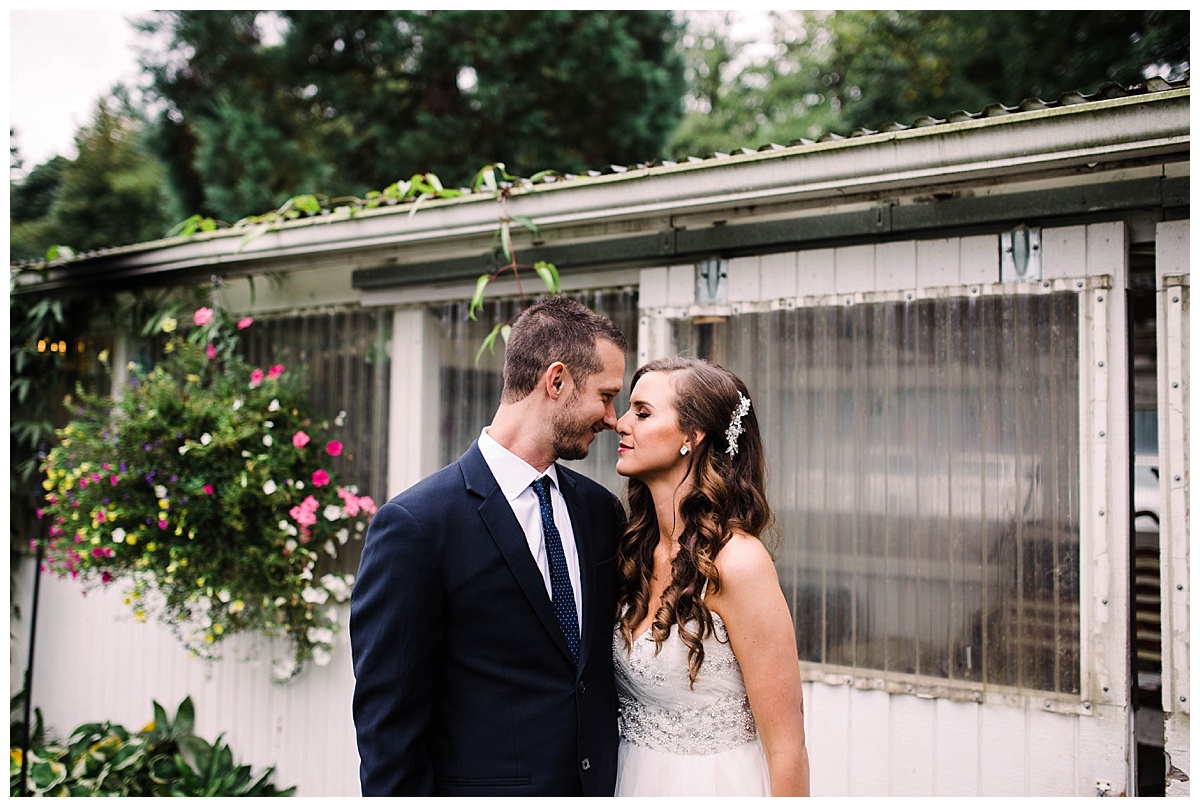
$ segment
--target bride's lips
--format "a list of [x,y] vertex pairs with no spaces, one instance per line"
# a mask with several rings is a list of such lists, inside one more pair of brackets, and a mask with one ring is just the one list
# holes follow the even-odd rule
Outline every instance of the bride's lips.
[[626,451],[633,450],[631,448],[623,443],[618,445],[618,453]]

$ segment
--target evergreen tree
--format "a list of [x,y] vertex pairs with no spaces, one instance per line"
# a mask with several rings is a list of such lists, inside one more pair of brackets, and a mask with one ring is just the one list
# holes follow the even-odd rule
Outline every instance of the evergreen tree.
[[142,55],[156,94],[166,102],[159,144],[188,206],[226,220],[263,212],[299,192],[361,195],[417,173],[435,172],[447,186],[465,185],[482,165],[503,161],[510,172],[527,176],[542,169],[576,172],[609,164],[656,160],[681,115],[682,61],[674,48],[679,29],[667,11],[463,11],[374,10],[370,11],[164,11],[140,24],[144,31],[168,36],[167,51]]

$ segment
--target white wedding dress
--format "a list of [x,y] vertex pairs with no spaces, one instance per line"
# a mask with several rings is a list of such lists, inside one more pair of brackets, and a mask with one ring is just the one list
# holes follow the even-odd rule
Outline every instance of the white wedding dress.
[[614,664],[618,697],[620,735],[616,796],[748,796],[770,794],[768,766],[748,700],[741,670],[728,639],[724,624],[718,613],[712,612],[715,633],[704,638],[705,656],[693,688],[689,686],[688,649],[673,628],[658,653],[649,629],[634,642],[627,653],[619,625],[614,636]]

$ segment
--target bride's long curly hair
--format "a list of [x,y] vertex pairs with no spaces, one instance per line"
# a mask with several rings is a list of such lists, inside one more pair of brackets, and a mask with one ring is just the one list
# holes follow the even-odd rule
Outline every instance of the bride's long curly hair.
[[[659,649],[673,625],[688,649],[689,678],[693,686],[705,656],[702,641],[714,630],[712,617],[703,599],[706,590],[718,592],[722,583],[714,560],[735,530],[761,537],[774,523],[765,493],[765,458],[755,404],[741,420],[743,432],[736,440],[737,452],[730,456],[727,435],[741,395],[752,400],[744,383],[731,371],[700,359],[669,357],[650,362],[635,371],[632,386],[646,373],[659,372],[671,375],[680,429],[687,435],[705,434],[689,454],[688,478],[693,484],[678,502],[677,515],[684,527],[671,569],[672,578],[649,630]],[[650,584],[660,532],[654,503],[647,485],[632,477],[627,481],[630,517],[618,549],[619,572],[618,613],[627,649],[634,638],[633,631],[649,613]]]

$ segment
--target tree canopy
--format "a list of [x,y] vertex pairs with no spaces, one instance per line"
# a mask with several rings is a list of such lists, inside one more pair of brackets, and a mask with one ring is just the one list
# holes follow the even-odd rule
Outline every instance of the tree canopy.
[[142,64],[153,78],[151,93],[165,102],[159,147],[191,209],[229,220],[271,209],[297,193],[325,193],[335,185],[337,194],[359,196],[416,173],[435,173],[447,186],[464,185],[482,165],[503,161],[510,172],[525,176],[542,169],[580,171],[610,163],[656,160],[682,114],[683,62],[675,47],[679,27],[667,11],[445,11],[378,10],[370,11],[162,11],[141,23],[142,30],[169,43],[166,49],[143,52]]

